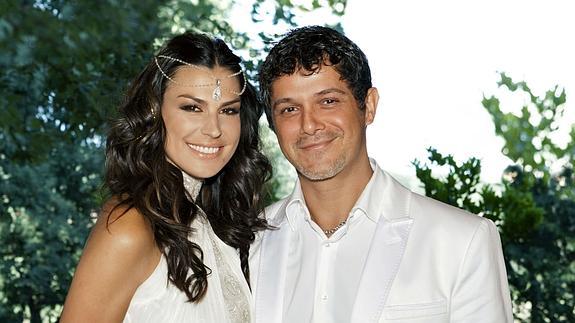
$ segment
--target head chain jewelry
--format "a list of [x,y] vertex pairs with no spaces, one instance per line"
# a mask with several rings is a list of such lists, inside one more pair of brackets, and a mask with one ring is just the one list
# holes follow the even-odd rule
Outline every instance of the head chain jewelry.
[[[227,88],[222,85],[222,80],[215,76],[211,69],[203,66],[194,65],[179,59],[164,55],[159,55],[154,57],[154,61],[162,75],[170,81],[175,84],[182,86],[197,87],[201,87],[216,86],[212,94],[212,98],[216,101],[220,100],[222,96],[221,91],[224,90],[236,95],[241,96],[244,92],[246,88],[247,84],[247,80],[244,72],[241,68],[239,71],[226,76],[226,79],[232,78],[241,74],[242,74],[244,80],[242,89],[238,92]],[[211,78],[215,81],[214,83],[198,84],[193,84],[178,82],[169,76],[164,71],[161,67],[158,62],[158,57],[168,59],[174,61],[201,71],[207,72]]]

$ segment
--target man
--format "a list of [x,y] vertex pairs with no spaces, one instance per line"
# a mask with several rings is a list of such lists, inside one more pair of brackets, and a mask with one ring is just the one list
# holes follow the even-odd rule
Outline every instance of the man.
[[256,322],[491,322],[495,323],[512,322],[511,304],[499,236],[495,226],[491,221],[413,193],[399,184],[368,157],[366,146],[366,128],[374,119],[379,98],[377,89],[372,87],[369,67],[365,55],[353,42],[334,30],[322,27],[304,27],[291,32],[271,50],[260,71],[260,84],[268,119],[277,136],[282,152],[299,173],[293,194],[266,209],[266,218],[275,229],[266,231],[252,248],[251,265]]

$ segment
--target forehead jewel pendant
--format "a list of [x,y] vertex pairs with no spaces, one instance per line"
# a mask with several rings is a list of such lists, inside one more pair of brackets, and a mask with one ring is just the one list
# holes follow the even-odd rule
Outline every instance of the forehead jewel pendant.
[[212,97],[215,101],[219,101],[221,98],[221,81],[220,79],[216,79],[216,86],[213,92]]
[[176,81],[172,78],[163,70],[158,61],[158,58],[162,58],[177,62],[189,67],[209,73],[210,78],[215,81],[215,86],[214,90],[212,93],[212,98],[216,101],[221,100],[222,96],[222,90],[224,90],[235,95],[241,96],[246,89],[247,85],[247,79],[245,76],[244,71],[240,69],[239,71],[228,75],[223,78],[228,79],[241,75],[243,76],[243,87],[239,92],[222,86],[222,80],[216,77],[211,69],[203,66],[194,65],[182,60],[168,56],[164,55],[159,55],[154,57],[154,61],[160,72],[164,77],[173,83],[181,86],[200,87],[208,87],[213,85],[214,83],[196,84],[184,83]]

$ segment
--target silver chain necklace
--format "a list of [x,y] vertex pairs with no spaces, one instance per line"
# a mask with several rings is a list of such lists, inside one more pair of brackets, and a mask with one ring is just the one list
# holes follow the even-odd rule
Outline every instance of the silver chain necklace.
[[347,219],[345,219],[336,226],[335,227],[331,229],[323,230],[324,234],[329,237],[344,225],[347,221]]

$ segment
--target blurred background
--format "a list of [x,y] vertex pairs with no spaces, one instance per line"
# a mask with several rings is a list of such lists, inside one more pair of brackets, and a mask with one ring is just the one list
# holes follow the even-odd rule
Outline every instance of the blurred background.
[[[107,121],[113,117],[128,83],[153,56],[165,39],[189,29],[214,34],[228,42],[243,58],[250,77],[255,81],[258,66],[275,40],[289,29],[309,24],[328,25],[345,33],[366,52],[381,99],[375,123],[368,128],[368,152],[410,189],[494,220],[500,230],[517,322],[575,322],[575,192],[573,168],[575,153],[575,110],[567,95],[575,92],[575,41],[573,37],[575,6],[568,1],[479,1],[464,3],[452,0],[423,1],[313,0],[170,0],[87,1],[7,0],[0,2],[0,322],[56,322],[81,251],[105,195],[101,188]],[[270,202],[289,194],[296,174],[276,146],[276,138],[261,119],[264,149],[275,165],[274,176],[268,188]]]

